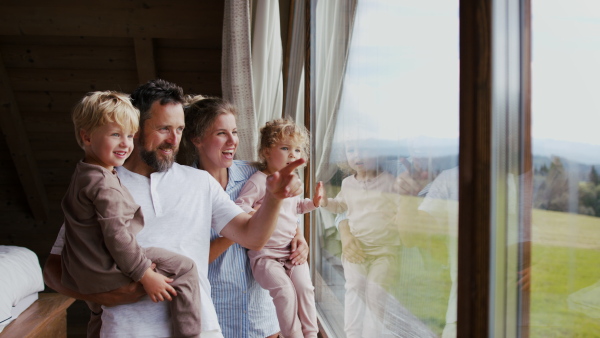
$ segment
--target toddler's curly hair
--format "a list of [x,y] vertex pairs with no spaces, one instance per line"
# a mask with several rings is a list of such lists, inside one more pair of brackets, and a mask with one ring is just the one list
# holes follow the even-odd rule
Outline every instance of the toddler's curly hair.
[[301,149],[303,159],[308,159],[309,155],[310,134],[305,127],[297,124],[291,120],[286,118],[287,119],[276,119],[268,122],[260,129],[259,158],[260,156],[259,169],[263,170],[267,168],[266,161],[266,157],[267,151],[277,143],[289,140],[298,145]]

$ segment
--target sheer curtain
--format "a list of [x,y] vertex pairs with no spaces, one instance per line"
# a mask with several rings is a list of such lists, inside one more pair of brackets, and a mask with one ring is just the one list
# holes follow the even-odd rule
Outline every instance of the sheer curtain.
[[257,159],[257,125],[254,107],[254,101],[252,89],[252,67],[250,39],[250,10],[248,1],[225,0],[223,35],[222,66],[222,91],[224,99],[228,100],[237,106],[239,114],[237,121],[239,141],[236,157],[241,159],[253,161]]
[[335,165],[330,165],[330,155],[335,129],[338,108],[345,70],[356,5],[356,1],[340,0],[332,0],[330,1],[318,1],[316,11],[316,19],[317,31],[315,45],[315,79],[314,77],[316,111],[313,115],[312,131],[315,141],[313,159],[315,166],[315,174],[316,180],[328,181],[338,169]]
[[253,90],[255,102],[255,113],[258,128],[262,127],[267,121],[281,117],[282,113],[283,91],[283,84],[282,73],[283,57],[280,27],[279,2],[267,0],[256,0],[252,48]]
[[251,18],[249,1],[243,1],[225,0],[225,9],[223,33],[222,76],[222,90],[224,98],[234,103],[239,108],[238,124],[238,135],[240,139],[236,157],[245,160],[257,160],[258,130],[267,121],[281,116],[283,91],[282,76],[282,51],[280,31],[279,5],[277,1],[257,0],[255,8],[255,22],[252,40],[250,38],[250,28]]

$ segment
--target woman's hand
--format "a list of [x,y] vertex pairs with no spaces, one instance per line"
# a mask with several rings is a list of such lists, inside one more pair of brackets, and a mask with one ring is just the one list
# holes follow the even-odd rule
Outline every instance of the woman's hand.
[[309,249],[308,245],[304,237],[297,228],[296,234],[291,243],[291,252],[290,259],[294,265],[300,265],[306,263],[308,257]]

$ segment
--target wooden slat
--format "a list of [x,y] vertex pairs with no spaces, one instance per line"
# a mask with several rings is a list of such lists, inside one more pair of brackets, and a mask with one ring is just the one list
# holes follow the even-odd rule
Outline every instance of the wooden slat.
[[156,78],[156,67],[154,55],[154,51],[153,42],[152,38],[134,38],[135,52],[135,56],[137,69],[138,79],[139,83],[142,84]]
[[[185,8],[186,10],[203,11],[213,11],[224,6],[218,1],[213,1],[167,0],[103,0],[101,3],[103,8],[114,9],[142,9],[174,7]],[[98,6],[98,1],[94,0],[54,0],[50,1],[44,0],[27,0],[25,3],[29,6],[34,6],[36,7],[43,6],[55,8],[76,7],[88,6],[91,7]],[[13,1],[4,1],[3,7],[23,7],[23,1]]]
[[32,133],[29,138],[30,143],[36,151],[46,150],[63,151],[76,150],[80,149],[76,142],[73,131],[65,132],[61,133],[57,132],[50,132],[46,131],[42,132]]
[[57,115],[68,115],[70,120],[70,115],[72,110],[75,105],[89,90],[84,88],[80,91],[63,92],[49,91],[15,91],[14,94],[17,101],[22,112],[39,112],[48,115],[48,119],[53,119],[57,117]]
[[29,44],[21,45],[17,45],[3,44],[0,48],[5,64],[8,69],[14,68],[55,69],[85,69],[108,70],[131,70],[135,69],[135,57],[133,49],[128,46],[124,47],[80,46],[75,46],[53,45],[55,46]]
[[46,220],[48,211],[48,203],[41,177],[37,169],[37,165],[33,156],[21,118],[20,112],[15,99],[9,78],[0,55],[0,127],[5,137],[12,158],[19,175],[20,181],[26,194],[31,211],[37,221],[42,221]]
[[[50,114],[46,112],[26,112],[22,109],[22,120],[25,126],[26,132],[30,134],[41,132],[59,133],[63,134],[68,133],[73,133],[74,129],[69,112]],[[74,139],[74,135],[70,137]]]
[[188,71],[209,72],[219,72],[221,65],[221,49],[173,48],[156,48],[156,57],[157,67],[163,72],[172,72],[177,71],[184,72]]
[[[218,35],[209,41],[205,40],[197,39],[179,39],[175,38],[169,39],[155,38],[155,45],[157,49],[179,48],[192,49],[211,49],[222,50],[222,29],[219,31],[213,31],[213,34]],[[221,28],[223,24],[221,21]]]
[[125,71],[77,70],[47,69],[10,69],[8,71],[14,91],[44,91],[50,88],[54,91],[73,92],[104,90],[115,90],[129,93],[136,88],[138,83],[136,70]]
[[209,73],[205,72],[159,72],[158,76],[164,79],[175,83],[182,87],[185,94],[196,94],[215,95],[220,96],[220,89],[221,79],[219,69],[214,72]]
[[65,36],[128,37],[178,38],[187,39],[215,39],[214,31],[222,29],[223,8],[215,7],[208,7],[203,11],[182,6],[174,7],[167,3],[152,7],[141,5],[135,8],[108,8],[101,2],[90,2],[92,3],[60,7],[48,5],[30,6],[0,6],[0,35],[32,35]]
[[48,36],[44,35],[40,36],[26,36],[22,35],[4,36],[0,35],[0,45],[26,45],[49,46],[72,46],[101,47],[130,47],[133,51],[133,39],[126,37],[121,38],[111,37],[101,37],[79,36]]

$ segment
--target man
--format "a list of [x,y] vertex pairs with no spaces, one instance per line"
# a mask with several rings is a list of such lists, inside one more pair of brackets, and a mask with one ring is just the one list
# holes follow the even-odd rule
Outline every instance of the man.
[[[144,228],[137,236],[138,243],[144,247],[160,247],[188,256],[196,262],[200,276],[202,307],[202,337],[222,337],[213,304],[210,300],[210,287],[207,276],[210,228],[245,247],[258,250],[266,243],[275,228],[282,199],[301,194],[302,184],[292,171],[304,161],[299,160],[271,176],[268,181],[267,194],[261,208],[251,217],[236,206],[215,180],[206,172],[174,163],[184,127],[183,96],[181,88],[164,80],[154,80],[137,88],[131,96],[133,103],[140,111],[140,128],[135,138],[135,148],[125,165],[117,169],[121,182],[130,191],[136,202],[141,205],[145,220]],[[62,238],[60,234],[44,269],[44,277],[47,285],[68,296],[103,304],[102,323],[102,336],[115,337],[153,336],[167,337],[171,335],[166,302],[153,303],[145,296],[136,283],[107,293],[83,295],[63,287],[60,283],[60,252],[62,248]]]

